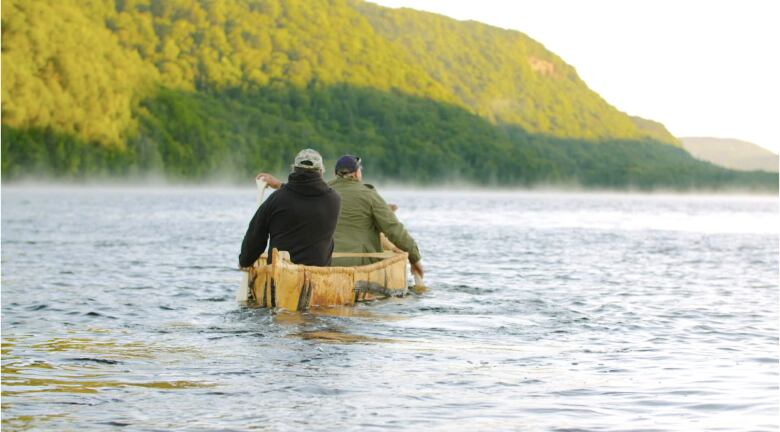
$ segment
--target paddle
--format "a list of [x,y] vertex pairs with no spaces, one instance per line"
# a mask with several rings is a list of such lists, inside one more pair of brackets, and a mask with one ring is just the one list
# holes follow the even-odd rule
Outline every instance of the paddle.
[[415,266],[411,265],[411,272],[413,276],[414,280],[414,290],[419,293],[420,292],[424,291],[426,288],[424,284],[423,277],[420,273],[417,272]]
[[256,201],[257,199],[257,205],[259,206],[262,202],[264,194],[265,191],[268,186],[264,176],[258,176],[256,178],[257,196]]
[[[250,283],[249,276],[249,272],[245,271],[243,274],[242,282],[236,294],[236,300],[239,302],[248,302],[249,298]],[[268,185],[263,176],[256,176],[256,201],[258,206],[262,203],[265,191]]]

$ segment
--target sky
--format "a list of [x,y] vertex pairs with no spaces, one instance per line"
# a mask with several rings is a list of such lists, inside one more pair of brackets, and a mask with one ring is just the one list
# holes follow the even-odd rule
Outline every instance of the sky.
[[473,20],[499,27],[521,31],[539,42],[574,67],[585,82],[615,107],[627,113],[661,122],[677,137],[697,136],[738,139],[751,142],[777,153],[780,149],[780,83],[780,2],[773,0],[420,0],[369,0],[386,7],[406,7],[438,13],[460,20]]

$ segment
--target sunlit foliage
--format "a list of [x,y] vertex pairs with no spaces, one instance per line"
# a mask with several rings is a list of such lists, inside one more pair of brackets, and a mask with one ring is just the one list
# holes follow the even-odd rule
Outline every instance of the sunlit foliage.
[[337,0],[232,0],[6,0],[3,9],[3,123],[18,127],[48,127],[83,138],[120,146],[135,125],[133,115],[139,101],[153,95],[155,85],[194,91],[210,88],[257,88],[279,81],[301,87],[342,83],[409,94],[456,104],[492,121],[516,124],[531,132],[578,138],[637,138],[642,136],[630,118],[610,106],[579,79],[573,68],[525,35],[472,22],[464,23],[440,16],[408,10],[391,10],[366,3]]

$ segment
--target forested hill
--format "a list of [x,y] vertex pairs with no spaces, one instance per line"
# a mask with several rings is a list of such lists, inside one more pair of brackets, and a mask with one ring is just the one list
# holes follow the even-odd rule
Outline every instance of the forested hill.
[[4,0],[2,11],[2,164],[4,180],[40,174],[78,178],[93,175],[143,175],[157,171],[171,178],[198,180],[215,176],[246,177],[259,170],[283,171],[297,148],[316,147],[331,161],[344,151],[364,155],[374,177],[409,181],[440,181],[456,179],[509,185],[560,182],[612,187],[640,186],[776,188],[776,179],[753,173],[735,173],[692,159],[660,124],[626,116],[589,89],[571,66],[522,33],[405,9],[387,9],[368,3],[338,0],[251,1],[169,0]]

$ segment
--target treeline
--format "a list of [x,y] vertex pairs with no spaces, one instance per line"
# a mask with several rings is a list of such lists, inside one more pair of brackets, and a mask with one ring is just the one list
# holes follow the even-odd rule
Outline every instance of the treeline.
[[248,91],[240,88],[194,92],[161,88],[155,97],[144,101],[139,109],[139,132],[128,138],[126,150],[113,149],[46,129],[20,129],[3,125],[3,177],[7,180],[40,173],[75,179],[102,174],[141,175],[153,172],[178,180],[199,180],[215,176],[245,182],[261,169],[285,174],[296,151],[309,146],[322,152],[329,171],[338,156],[347,152],[363,156],[366,176],[374,181],[390,180],[429,185],[452,181],[507,186],[546,184],[578,184],[591,187],[622,188],[670,188],[674,189],[742,187],[748,189],[777,190],[777,174],[736,172],[693,159],[684,150],[652,140],[575,140],[530,133],[512,124],[496,125],[460,107],[406,94],[344,85],[302,87],[274,85]]

